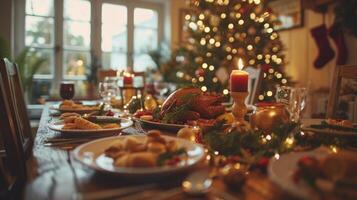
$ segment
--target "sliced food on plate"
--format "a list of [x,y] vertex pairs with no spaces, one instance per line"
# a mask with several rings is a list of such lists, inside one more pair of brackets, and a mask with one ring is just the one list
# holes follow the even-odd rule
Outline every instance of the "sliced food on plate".
[[80,116],[72,115],[62,118],[63,125],[62,129],[71,129],[88,130],[107,129],[111,129],[120,128],[120,123],[119,125],[120,120],[119,118],[111,117],[99,117],[92,116],[86,119]]

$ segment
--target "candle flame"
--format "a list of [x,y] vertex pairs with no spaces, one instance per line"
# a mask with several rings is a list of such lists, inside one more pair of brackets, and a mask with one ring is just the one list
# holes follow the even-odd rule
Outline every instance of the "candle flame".
[[238,69],[241,70],[243,69],[244,65],[243,66],[243,61],[240,57],[238,60]]

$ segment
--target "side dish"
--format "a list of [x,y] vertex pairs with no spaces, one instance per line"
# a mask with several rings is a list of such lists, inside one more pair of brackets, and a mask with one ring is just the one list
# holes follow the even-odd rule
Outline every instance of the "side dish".
[[168,140],[161,136],[161,131],[153,130],[149,131],[145,140],[139,140],[133,136],[126,136],[124,140],[117,140],[112,143],[105,151],[105,155],[113,159],[114,160],[113,165],[116,167],[152,167],[170,165],[178,165],[182,161],[187,160],[187,153],[184,148],[180,148],[174,140]]

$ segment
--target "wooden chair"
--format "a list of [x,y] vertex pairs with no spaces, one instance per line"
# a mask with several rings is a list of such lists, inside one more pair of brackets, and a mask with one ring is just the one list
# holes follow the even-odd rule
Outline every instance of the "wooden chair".
[[330,91],[328,102],[326,117],[329,118],[333,118],[335,115],[337,110],[338,104],[338,100],[341,90],[341,86],[342,78],[350,79],[354,79],[357,80],[357,65],[346,65],[344,66],[336,66],[334,72],[333,76],[332,85]]
[[4,148],[1,155],[0,160],[0,172],[1,176],[0,183],[0,199],[19,199],[21,194],[21,190],[23,187],[26,180],[26,158],[21,139],[18,134],[16,129],[17,125],[14,117],[15,113],[11,108],[7,98],[10,94],[6,92],[4,81],[0,75],[0,133]]
[[18,136],[20,137],[23,149],[27,157],[32,153],[33,139],[30,122],[29,117],[28,119],[27,109],[24,97],[24,93],[23,91],[19,73],[18,66],[12,63],[5,58],[0,61],[0,74],[2,78],[7,101],[9,104],[10,109],[13,113],[13,121],[15,122],[16,128],[15,126]]
[[98,81],[102,81],[106,78],[104,77],[116,77],[117,75],[117,70],[110,69],[106,70],[104,69],[100,69],[99,71],[98,69],[97,76]]
[[247,98],[246,103],[249,105],[253,105],[257,102],[260,90],[261,85],[263,78],[263,73],[261,69],[259,67],[259,69],[252,67],[246,67],[248,68],[243,69],[249,73],[248,87],[249,95]]

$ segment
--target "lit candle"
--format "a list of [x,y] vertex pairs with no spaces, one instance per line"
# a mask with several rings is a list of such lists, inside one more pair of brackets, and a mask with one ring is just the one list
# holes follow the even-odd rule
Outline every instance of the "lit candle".
[[133,82],[133,76],[135,76],[129,73],[125,72],[124,73],[123,79],[124,85],[131,85]]
[[244,66],[243,67],[243,63],[242,59],[239,59],[238,62],[238,66],[239,70],[232,70],[230,77],[230,86],[231,92],[247,92],[248,88],[248,78],[249,74],[246,72],[242,70]]

